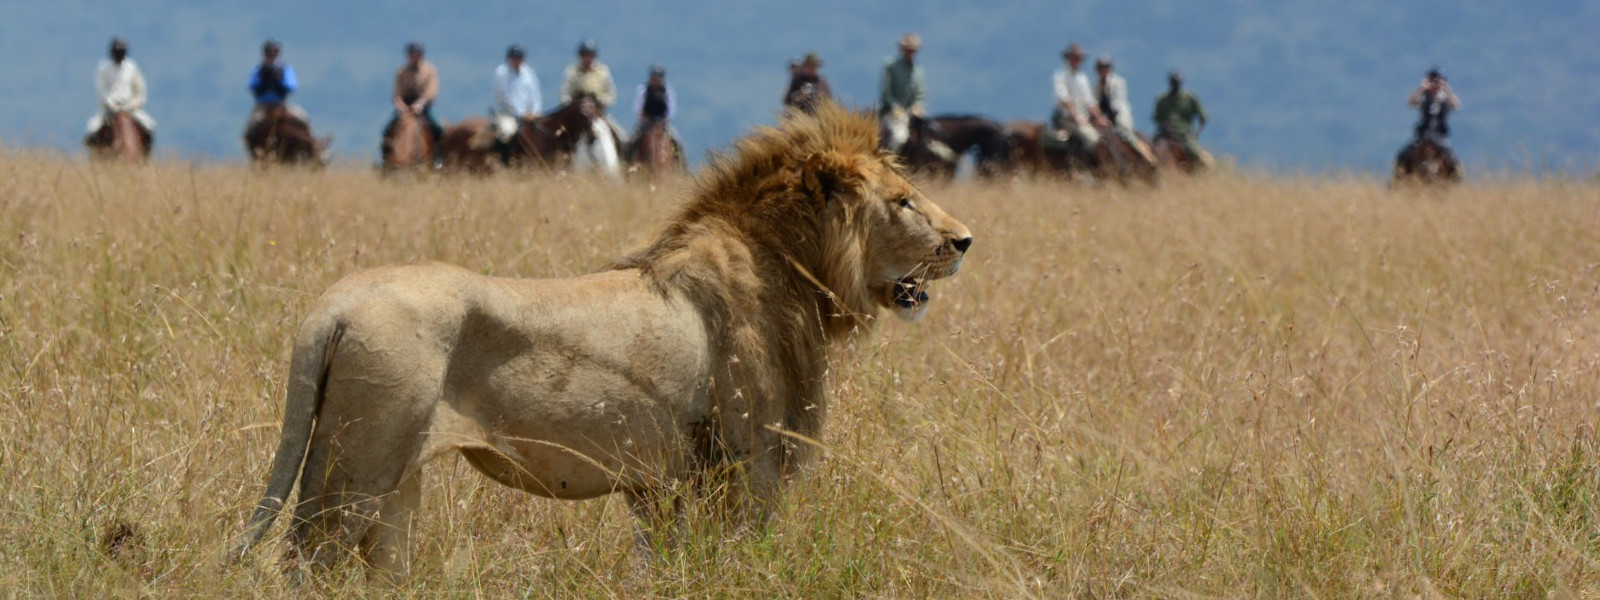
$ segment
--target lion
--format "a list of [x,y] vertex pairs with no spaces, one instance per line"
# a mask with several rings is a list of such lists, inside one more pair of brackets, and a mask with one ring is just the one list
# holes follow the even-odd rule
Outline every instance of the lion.
[[716,470],[736,473],[739,500],[729,512],[741,520],[766,520],[785,480],[808,460],[808,445],[820,432],[828,406],[825,385],[829,348],[868,330],[882,308],[909,319],[919,318],[929,305],[928,282],[956,274],[973,239],[970,231],[917,190],[891,155],[880,152],[875,118],[832,105],[752,132],[703,170],[686,202],[651,244],[596,273],[572,279],[502,279],[439,263],[386,266],[353,274],[336,283],[314,304],[296,335],[290,363],[282,431],[265,493],[229,555],[236,561],[261,540],[299,479],[289,556],[325,567],[347,548],[357,549],[374,569],[401,576],[408,570],[408,536],[421,491],[423,464],[454,451],[491,480],[540,496],[574,500],[624,493],[644,532],[663,524],[660,506],[676,504],[672,486]]

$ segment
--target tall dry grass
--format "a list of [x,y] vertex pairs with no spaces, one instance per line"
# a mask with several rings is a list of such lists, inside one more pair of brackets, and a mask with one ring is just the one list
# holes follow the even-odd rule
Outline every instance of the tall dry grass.
[[[965,270],[936,288],[932,313],[920,324],[885,321],[838,362],[824,457],[787,491],[782,514],[767,535],[729,537],[707,528],[641,574],[632,570],[629,516],[620,499],[569,503],[534,498],[484,480],[455,458],[432,465],[415,543],[415,573],[397,595],[421,597],[883,597],[890,598],[1151,597],[1564,597],[1600,595],[1600,445],[1596,439],[1600,329],[1600,184],[1551,181],[1470,185],[1439,194],[1392,192],[1369,180],[1275,180],[1225,175],[1148,190],[1028,184],[930,189],[930,194],[977,233]],[[682,190],[612,187],[577,179],[381,180],[364,171],[263,172],[166,164],[120,169],[13,152],[0,155],[0,578],[7,595],[42,597],[396,595],[350,567],[299,591],[280,576],[276,543],[229,569],[217,558],[261,492],[276,438],[289,340],[307,303],[340,276],[374,265],[431,258],[505,276],[571,276],[589,271],[646,240]]]

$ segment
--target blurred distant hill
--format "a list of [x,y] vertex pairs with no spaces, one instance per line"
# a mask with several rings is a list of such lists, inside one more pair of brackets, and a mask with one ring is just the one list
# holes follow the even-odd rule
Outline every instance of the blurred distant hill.
[[581,38],[594,37],[627,98],[651,62],[665,63],[681,104],[679,127],[693,153],[722,146],[744,129],[773,119],[784,84],[786,59],[812,49],[822,54],[835,91],[860,106],[874,102],[879,68],[902,32],[922,33],[932,112],[977,112],[1002,119],[1042,119],[1049,109],[1049,78],[1067,41],[1079,41],[1093,54],[1111,54],[1129,82],[1142,129],[1168,69],[1181,67],[1213,117],[1203,142],[1250,165],[1287,170],[1380,170],[1405,138],[1414,115],[1403,100],[1429,66],[1441,65],[1465,103],[1454,122],[1456,143],[1465,160],[1480,167],[1591,169],[1600,156],[1600,2],[1573,0],[1517,2],[1242,0],[1049,1],[885,3],[838,0],[780,3],[708,0],[693,3],[639,2],[333,2],[302,0],[234,4],[180,0],[126,2],[25,0],[7,8],[0,35],[0,143],[76,149],[83,122],[93,108],[92,70],[112,34],[126,36],[149,81],[161,152],[204,158],[239,159],[238,136],[249,102],[244,83],[264,38],[279,38],[303,82],[298,101],[310,111],[320,132],[334,134],[339,156],[370,161],[376,155],[378,132],[388,116],[387,93],[405,41],[418,38],[440,68],[445,88],[436,114],[450,121],[484,112],[490,100],[490,73],[510,41],[525,43],[543,84],[546,106],[554,103],[561,72]]

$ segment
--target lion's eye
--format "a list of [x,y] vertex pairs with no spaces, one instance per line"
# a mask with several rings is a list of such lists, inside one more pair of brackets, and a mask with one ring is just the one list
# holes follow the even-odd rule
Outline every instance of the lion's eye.
[[897,202],[900,208],[908,209],[912,209],[912,200],[909,198],[902,198]]

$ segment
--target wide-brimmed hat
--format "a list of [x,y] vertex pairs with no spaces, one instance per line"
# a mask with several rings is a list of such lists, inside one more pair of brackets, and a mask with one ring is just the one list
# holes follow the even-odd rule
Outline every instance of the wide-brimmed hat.
[[1062,57],[1077,57],[1082,58],[1086,56],[1084,49],[1078,43],[1071,43],[1062,53]]
[[914,33],[907,33],[899,40],[898,44],[900,48],[910,50],[916,50],[920,49],[922,42],[919,36]]
[[822,66],[823,62],[819,55],[814,52],[807,52],[801,62],[801,64],[807,66]]

